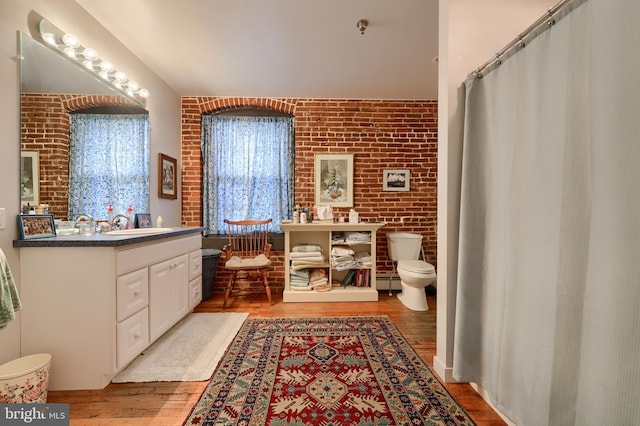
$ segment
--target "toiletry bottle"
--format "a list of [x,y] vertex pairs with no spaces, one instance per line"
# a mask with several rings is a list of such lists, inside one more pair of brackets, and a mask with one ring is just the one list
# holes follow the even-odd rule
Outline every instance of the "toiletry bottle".
[[299,224],[299,219],[300,219],[299,215],[300,213],[298,209],[297,204],[296,206],[293,213],[293,223],[297,224],[298,222]]
[[127,215],[128,219],[126,228],[130,229],[134,228],[134,220],[133,209],[131,204],[129,204],[127,211]]
[[110,225],[112,224],[113,220],[113,206],[112,204],[108,204],[107,213],[107,219]]

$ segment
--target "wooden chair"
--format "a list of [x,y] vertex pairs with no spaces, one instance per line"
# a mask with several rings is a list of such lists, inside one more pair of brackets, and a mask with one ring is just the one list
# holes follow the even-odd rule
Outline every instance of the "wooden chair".
[[268,241],[268,228],[273,219],[269,218],[265,220],[254,220],[232,221],[225,219],[228,231],[228,242],[223,249],[225,260],[224,268],[230,271],[230,275],[224,298],[223,308],[226,308],[227,302],[239,275],[250,277],[259,276],[264,286],[270,306],[272,304],[271,293],[267,276],[267,271],[271,264],[270,255],[271,245]]

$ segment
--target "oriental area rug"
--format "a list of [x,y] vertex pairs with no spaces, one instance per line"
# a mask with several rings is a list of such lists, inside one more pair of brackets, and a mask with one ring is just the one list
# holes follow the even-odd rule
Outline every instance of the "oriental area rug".
[[210,382],[184,424],[191,425],[306,426],[474,425],[472,421],[429,370],[387,316],[300,318],[248,318],[218,365]]

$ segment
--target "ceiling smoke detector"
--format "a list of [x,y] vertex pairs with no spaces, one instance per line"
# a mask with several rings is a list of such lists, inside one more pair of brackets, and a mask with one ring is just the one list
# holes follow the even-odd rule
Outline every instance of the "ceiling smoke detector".
[[365,31],[369,23],[368,20],[364,19],[360,19],[357,23],[357,27],[362,35]]

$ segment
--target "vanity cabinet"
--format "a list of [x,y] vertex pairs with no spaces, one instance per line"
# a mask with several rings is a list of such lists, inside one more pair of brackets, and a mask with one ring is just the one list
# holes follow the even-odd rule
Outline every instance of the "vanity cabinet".
[[149,321],[150,337],[152,341],[157,339],[180,319],[189,312],[190,305],[190,291],[188,279],[188,261],[190,257],[186,254],[154,265],[149,268],[151,294],[150,299],[151,306],[149,314]]
[[148,268],[141,269],[121,276],[116,277],[116,305],[117,323],[116,327],[117,345],[117,367],[125,366],[149,345],[149,318],[148,314],[149,296],[149,277]]
[[[285,232],[285,282],[283,294],[283,302],[332,302],[355,301],[378,301],[378,295],[376,287],[376,239],[377,231],[385,223],[359,223],[358,224],[315,222],[308,224],[299,224],[281,223],[280,226]],[[331,291],[297,290],[292,287],[290,282],[291,260],[291,252],[297,244],[318,244],[321,248],[327,264],[317,266],[325,269],[330,283],[342,282],[351,269],[355,279],[348,285],[332,286]],[[332,262],[331,253],[334,247],[349,248],[355,252],[368,252],[372,258],[370,267],[338,269]],[[351,242],[344,241],[340,236],[344,236],[346,232],[355,232],[367,234],[371,237],[367,241]]]
[[202,301],[202,250],[198,249],[190,254],[189,259],[189,277],[190,299],[189,305],[191,310]]
[[95,236],[98,246],[47,246],[20,247],[21,317],[21,354],[28,354],[44,352],[52,355],[49,390],[102,389],[139,354],[182,318],[189,313],[194,305],[194,285],[201,282],[201,237],[200,232],[174,236],[158,237],[149,241],[117,246],[99,246],[102,236]]

